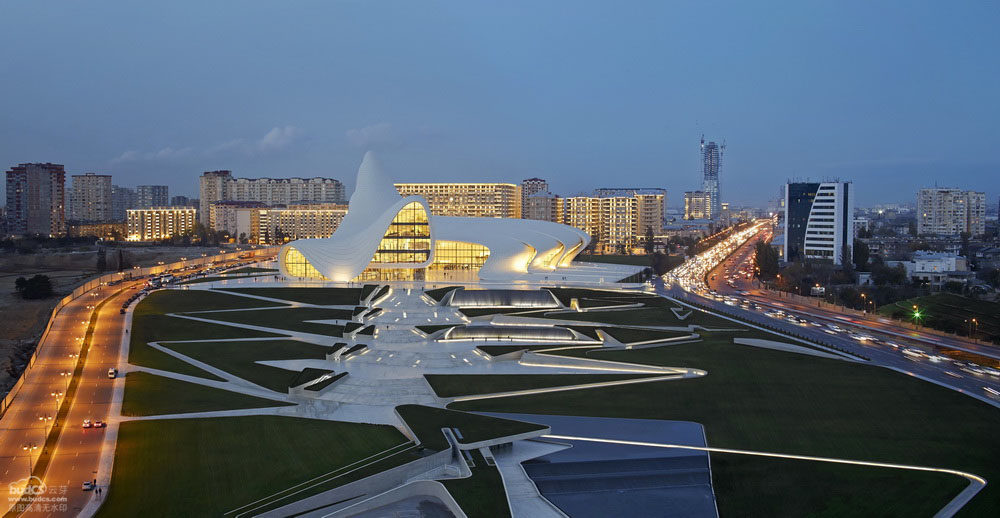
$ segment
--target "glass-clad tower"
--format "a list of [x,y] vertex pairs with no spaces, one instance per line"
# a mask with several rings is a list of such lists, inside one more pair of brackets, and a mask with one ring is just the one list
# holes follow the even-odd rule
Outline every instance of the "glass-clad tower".
[[703,167],[703,190],[708,196],[708,219],[716,219],[719,215],[721,207],[721,200],[719,182],[719,171],[721,163],[722,153],[725,146],[720,146],[714,142],[705,142],[704,136],[701,137],[701,147]]

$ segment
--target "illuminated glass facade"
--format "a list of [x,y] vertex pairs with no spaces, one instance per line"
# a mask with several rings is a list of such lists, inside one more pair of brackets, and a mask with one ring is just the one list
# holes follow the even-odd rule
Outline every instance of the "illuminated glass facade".
[[490,254],[489,248],[479,244],[456,241],[449,241],[437,240],[434,247],[434,261],[429,268],[433,270],[477,270],[484,265]]
[[430,231],[428,217],[423,205],[417,202],[407,204],[399,211],[390,224],[379,245],[371,262],[378,264],[421,264],[427,262],[430,257],[431,249]]
[[290,246],[287,250],[283,259],[283,263],[291,276],[303,278],[326,279],[316,268],[311,265],[308,261],[299,251]]

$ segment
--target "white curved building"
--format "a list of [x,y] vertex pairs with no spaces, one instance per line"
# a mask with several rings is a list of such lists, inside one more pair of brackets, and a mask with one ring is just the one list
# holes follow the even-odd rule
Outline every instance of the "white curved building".
[[568,267],[575,256],[587,246],[591,238],[584,232],[566,225],[536,220],[433,216],[424,197],[418,196],[400,197],[392,182],[385,175],[370,151],[365,156],[359,169],[355,191],[350,200],[348,213],[330,238],[297,240],[283,246],[278,254],[280,269],[285,276],[342,282],[357,281],[427,280],[498,281],[559,279],[555,273]]

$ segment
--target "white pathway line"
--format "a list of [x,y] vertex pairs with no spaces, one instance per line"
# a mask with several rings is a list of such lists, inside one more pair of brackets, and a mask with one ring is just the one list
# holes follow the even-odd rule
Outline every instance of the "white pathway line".
[[243,386],[202,378],[195,376],[180,374],[169,371],[133,365],[130,368],[130,372],[144,372],[162,377],[166,377],[195,384],[203,385],[209,387],[244,394],[274,401],[287,402],[285,399],[281,399],[282,394],[266,389],[258,390]]
[[285,337],[296,337],[308,342],[323,345],[323,342],[332,339],[341,340],[341,337],[281,329],[262,326],[257,326],[249,324],[223,321],[197,317],[175,313],[168,313],[169,316],[204,322],[208,323],[217,324],[257,331],[281,334]]
[[372,455],[295,485],[234,509],[226,512],[223,516],[234,514],[236,518],[246,515],[260,508],[283,500],[297,494],[354,472],[408,450],[412,446],[416,444],[412,441],[407,441]]
[[[227,290],[222,287],[205,286],[205,287],[191,289],[202,289],[206,291],[213,291],[221,293],[266,301],[283,303],[288,306],[297,307],[329,308],[332,309],[353,309],[357,306],[363,304],[351,305],[323,305],[301,302],[292,300],[269,297]],[[272,308],[277,310],[280,306]],[[202,284],[214,284],[213,282]]]
[[286,406],[273,406],[232,410],[209,411],[168,414],[161,414],[138,416],[120,417],[121,422],[136,421],[203,418],[240,417],[249,416],[272,415],[278,415],[294,413],[295,404]]
[[271,391],[271,389],[258,385],[221,369],[195,359],[164,346],[156,342],[150,342],[146,345],[172,356],[200,369],[222,378],[235,385],[244,385],[248,388],[256,390],[266,390]]
[[954,514],[982,489],[987,483],[986,479],[974,474],[952,469],[880,462],[800,455],[722,448],[693,446],[687,445],[598,438],[549,434],[541,437],[552,439],[603,443],[636,446],[680,449],[719,453],[737,454],[763,457],[822,462],[884,468],[901,469],[905,470],[942,473],[960,476],[970,481],[968,486],[934,516],[950,516]]
[[532,389],[519,390],[485,394],[462,396],[455,397],[450,400],[453,402],[472,401],[476,400],[502,398],[565,391],[625,385],[641,383],[686,379],[693,377],[701,377],[697,374],[688,375],[679,373],[660,376],[655,376],[642,378],[571,385]]

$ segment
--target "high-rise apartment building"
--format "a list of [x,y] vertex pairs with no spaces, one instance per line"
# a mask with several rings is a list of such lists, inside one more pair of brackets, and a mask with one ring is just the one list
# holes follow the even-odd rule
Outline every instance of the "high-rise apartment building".
[[524,197],[522,197],[522,218],[555,222],[563,222],[564,199],[559,196],[548,192],[538,192]]
[[603,253],[620,253],[633,250],[638,246],[640,237],[645,235],[648,228],[656,235],[662,232],[666,200],[666,190],[657,188],[604,188],[596,190],[592,196],[583,195],[565,198],[563,202],[563,212],[562,223],[578,228],[590,234],[596,251]]
[[601,188],[594,191],[597,197],[636,197],[636,235],[644,235],[649,228],[655,235],[662,232],[666,206],[667,190],[660,188]]
[[702,191],[708,195],[708,219],[715,219],[719,215],[721,203],[721,198],[719,180],[719,174],[723,153],[725,149],[725,144],[720,146],[714,142],[710,142],[706,143],[702,135],[701,142],[701,147],[703,170],[703,186]]
[[71,175],[72,181],[70,192],[70,214],[68,219],[78,222],[106,222],[112,220],[112,175],[101,175],[93,173],[87,173],[83,175]]
[[321,238],[330,237],[339,226],[348,210],[348,206],[344,204],[298,204],[283,208],[267,208],[254,210],[251,214],[251,233],[253,242],[260,244],[276,244],[287,240]]
[[191,230],[196,222],[197,209],[193,207],[156,207],[145,209],[133,209],[127,210],[127,241],[154,241],[164,239],[183,234]]
[[402,196],[420,195],[426,199],[433,215],[452,216],[507,218],[521,218],[521,185],[507,183],[398,183],[394,186]]
[[135,190],[127,187],[112,185],[112,202],[111,217],[113,221],[125,222],[127,218],[127,210],[137,208],[137,198]]
[[340,181],[332,178],[234,178],[229,170],[204,172],[200,179],[199,189],[201,214],[199,218],[202,223],[209,225],[210,210],[211,204],[218,201],[238,201],[261,202],[269,206],[284,205],[296,203],[344,203],[344,187]]
[[23,163],[13,167],[6,172],[6,212],[8,232],[15,235],[31,235],[38,234],[51,237],[59,237],[65,235],[65,205],[66,201],[65,190],[65,171],[63,165],[48,163]]
[[170,206],[175,207],[179,206],[183,207],[188,206],[194,206],[198,204],[192,203],[191,199],[187,196],[179,195],[175,195],[170,198]]
[[144,209],[142,208],[164,207],[169,206],[169,191],[168,186],[162,185],[139,185],[136,189],[136,200],[137,208]]
[[251,212],[269,206],[263,202],[247,201],[219,201],[211,204],[210,208],[209,227],[214,230],[227,232],[232,237],[237,237],[241,234],[251,234]]
[[684,219],[688,220],[703,219],[709,219],[710,211],[710,197],[705,191],[689,191],[684,193]]
[[975,237],[981,235],[985,232],[986,206],[986,197],[984,192],[968,191],[951,188],[924,188],[919,191],[917,197],[917,234],[924,234],[948,236],[956,236],[966,231]]
[[521,185],[521,192],[522,218],[527,219],[538,219],[536,218],[528,218],[525,214],[525,207],[528,197],[536,194],[549,193],[549,186],[546,180],[535,177],[522,180]]
[[848,261],[852,260],[849,255],[854,238],[853,212],[855,198],[851,182],[797,182],[786,184],[782,226],[784,235],[783,256],[785,260],[792,261],[799,259],[816,259],[829,260],[838,265],[842,263],[842,258],[847,254]]

